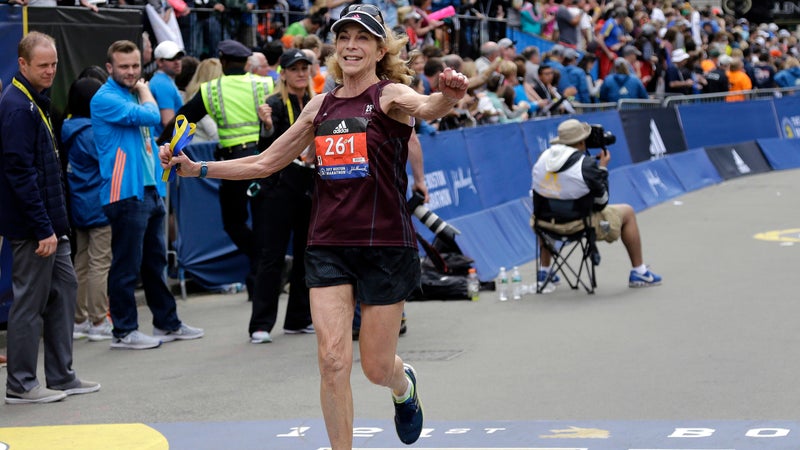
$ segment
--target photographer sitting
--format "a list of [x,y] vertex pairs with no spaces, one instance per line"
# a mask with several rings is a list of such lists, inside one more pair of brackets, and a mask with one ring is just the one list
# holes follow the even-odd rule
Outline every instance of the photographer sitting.
[[[570,118],[558,125],[558,137],[551,141],[552,145],[540,155],[532,170],[533,206],[536,222],[541,227],[562,234],[570,234],[580,230],[583,224],[581,211],[592,210],[591,223],[595,230],[597,239],[612,242],[621,237],[633,266],[629,278],[629,287],[646,287],[661,284],[661,277],[651,272],[644,263],[638,226],[633,208],[627,204],[608,205],[608,165],[611,155],[605,147],[615,142],[615,137],[610,133],[605,133],[600,126],[593,126]],[[541,268],[537,274],[538,282],[545,282],[551,263],[551,254],[542,246],[541,251]],[[589,155],[587,148],[604,148],[596,158]],[[554,284],[558,283],[558,278],[554,274],[550,281]]]

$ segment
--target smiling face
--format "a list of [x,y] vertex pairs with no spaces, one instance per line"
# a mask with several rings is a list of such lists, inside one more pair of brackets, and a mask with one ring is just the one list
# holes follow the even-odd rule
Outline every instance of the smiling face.
[[338,57],[338,62],[345,76],[352,76],[369,73],[375,74],[376,64],[386,54],[386,49],[379,45],[379,41],[377,37],[370,33],[363,26],[353,23],[348,23],[342,27],[336,37],[336,53]]
[[48,42],[44,42],[32,48],[29,61],[22,57],[18,58],[19,68],[20,72],[37,92],[41,92],[46,89],[51,87],[54,81],[58,59],[56,50],[54,46]]

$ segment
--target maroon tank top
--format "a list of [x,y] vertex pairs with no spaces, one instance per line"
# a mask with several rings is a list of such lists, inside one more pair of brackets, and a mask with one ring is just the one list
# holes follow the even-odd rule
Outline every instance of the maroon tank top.
[[385,80],[372,86],[357,96],[350,98],[337,98],[334,94],[338,88],[327,94],[314,121],[317,170],[307,245],[348,246],[399,246],[416,248],[415,233],[406,201],[407,175],[405,170],[408,154],[408,141],[413,128],[389,117],[380,109],[380,98],[383,87],[392,82]]

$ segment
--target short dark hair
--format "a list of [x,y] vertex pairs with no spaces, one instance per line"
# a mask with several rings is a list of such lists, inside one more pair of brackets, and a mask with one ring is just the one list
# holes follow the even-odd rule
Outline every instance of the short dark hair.
[[439,73],[444,71],[445,67],[443,62],[442,62],[441,58],[434,57],[427,60],[423,71],[424,75],[430,77],[434,76]]
[[114,63],[112,58],[114,53],[120,53],[127,54],[132,53],[139,50],[138,46],[133,42],[129,40],[118,40],[111,44],[108,49],[107,54],[107,62]]
[[274,67],[278,62],[280,58],[284,51],[284,48],[280,40],[276,40],[270,42],[263,47],[263,52],[269,65]]
[[325,22],[324,17],[323,15],[316,13],[309,16],[310,21],[313,25],[322,26],[323,26]]

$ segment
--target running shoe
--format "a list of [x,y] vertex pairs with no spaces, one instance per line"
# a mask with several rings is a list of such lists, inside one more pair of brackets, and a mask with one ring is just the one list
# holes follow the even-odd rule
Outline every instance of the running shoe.
[[411,385],[411,391],[409,397],[404,401],[399,403],[394,401],[395,413],[395,420],[396,429],[399,439],[405,444],[411,444],[417,441],[421,433],[423,425],[423,409],[418,397],[417,388],[416,373],[412,366],[408,364],[404,364],[404,371],[408,378]]
[[662,278],[658,275],[652,272],[648,269],[645,274],[638,274],[635,270],[631,270],[629,278],[629,287],[634,288],[655,286],[661,284]]

